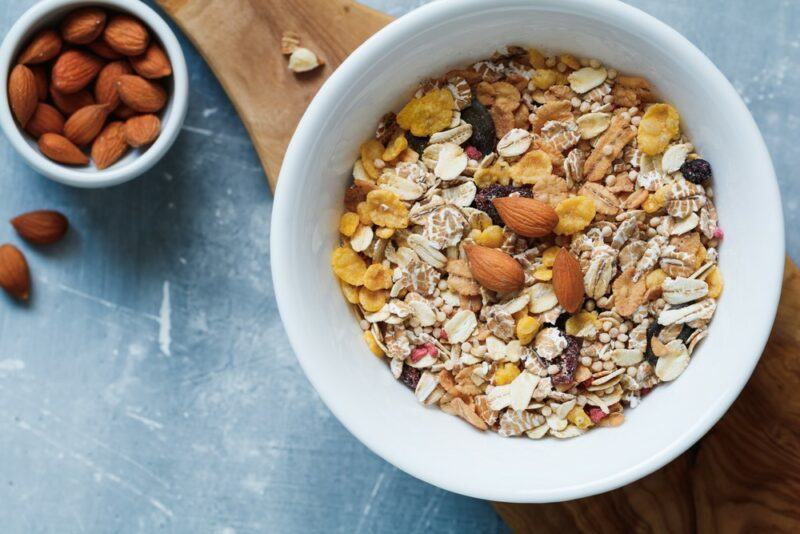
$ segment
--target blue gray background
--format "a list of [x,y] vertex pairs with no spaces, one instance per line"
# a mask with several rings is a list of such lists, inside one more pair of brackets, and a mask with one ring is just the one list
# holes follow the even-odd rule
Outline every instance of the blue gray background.
[[[67,213],[74,227],[65,241],[51,248],[34,248],[20,241],[9,225],[0,225],[0,242],[14,242],[26,252],[35,279],[31,303],[22,306],[0,295],[0,524],[3,532],[209,532],[229,534],[252,532],[502,532],[507,529],[488,503],[454,495],[411,478],[372,454],[343,428],[320,401],[298,367],[281,325],[273,296],[268,247],[272,198],[247,134],[216,80],[190,44],[183,38],[191,75],[190,109],[183,132],[169,155],[147,175],[127,185],[100,191],[77,190],[50,182],[32,172],[4,139],[0,139],[0,221],[30,209],[53,208]],[[636,0],[634,4],[678,29],[710,56],[739,90],[758,121],[773,157],[784,197],[789,253],[800,258],[798,227],[800,188],[794,172],[800,160],[798,97],[800,82],[800,2],[781,0]],[[0,3],[0,28],[3,34],[34,0]],[[370,5],[398,16],[422,3],[417,1],[368,0]],[[762,177],[752,176],[754,189]]]

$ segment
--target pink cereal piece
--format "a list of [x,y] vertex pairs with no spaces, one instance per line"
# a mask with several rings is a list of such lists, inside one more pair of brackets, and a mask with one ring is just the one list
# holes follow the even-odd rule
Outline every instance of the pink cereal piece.
[[465,151],[466,155],[471,159],[479,161],[481,160],[483,156],[481,152],[477,150],[477,148],[471,145],[465,149]]
[[411,353],[411,361],[415,363],[422,359],[424,356],[428,355],[428,349],[425,347],[419,347],[414,349]]
[[427,349],[429,355],[435,358],[438,354],[438,349],[431,343],[427,343],[423,346]]
[[721,227],[717,227],[713,233],[713,237],[720,240],[724,238],[724,232]]
[[608,417],[606,413],[602,411],[602,409],[595,407],[591,407],[588,414],[591,420],[595,424],[606,417]]

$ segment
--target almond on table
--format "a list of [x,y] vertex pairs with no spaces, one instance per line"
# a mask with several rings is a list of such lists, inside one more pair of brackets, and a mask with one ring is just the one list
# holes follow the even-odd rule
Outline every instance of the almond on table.
[[[717,253],[722,236],[713,202],[712,168],[681,130],[679,111],[659,99],[655,89],[643,78],[622,74],[594,59],[511,46],[486,59],[424,82],[409,91],[404,105],[375,118],[376,132],[354,152],[353,181],[343,193],[343,207],[334,229],[341,240],[330,261],[372,353],[386,358],[395,377],[423,404],[462,418],[476,429],[538,439],[548,435],[561,439],[623,424],[626,410],[637,406],[654,386],[680,378],[708,329],[724,286]],[[285,35],[284,53],[296,53],[300,42]]]

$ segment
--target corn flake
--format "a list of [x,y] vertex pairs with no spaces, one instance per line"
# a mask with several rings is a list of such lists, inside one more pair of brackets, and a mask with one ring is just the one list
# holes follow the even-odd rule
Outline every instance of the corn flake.
[[367,268],[365,261],[354,251],[347,247],[339,247],[333,251],[331,260],[334,273],[343,281],[354,286],[361,286],[364,282],[364,278]]
[[544,150],[532,150],[524,155],[521,159],[510,168],[510,176],[517,182],[524,184],[534,184],[541,179],[550,176],[552,172],[552,164],[550,156]]
[[378,311],[386,304],[388,297],[388,292],[384,290],[379,290],[375,291],[368,289],[365,287],[361,287],[359,291],[359,304],[368,312],[373,313]]
[[384,147],[377,139],[370,139],[370,140],[362,144],[360,148],[360,152],[362,165],[365,171],[370,178],[376,181],[381,172],[375,165],[374,163],[376,159],[381,159],[381,157],[384,152]]
[[670,141],[679,134],[680,122],[680,118],[678,113],[671,105],[660,103],[652,106],[647,110],[642,119],[638,129],[638,146],[645,154],[653,156],[664,152],[669,145]]
[[559,221],[554,231],[558,235],[571,235],[581,231],[592,222],[596,213],[596,209],[593,201],[587,197],[583,196],[575,196],[562,201],[556,206],[555,210],[559,217]]
[[368,195],[363,209],[373,223],[379,226],[391,228],[406,228],[408,224],[408,210],[395,192],[384,190],[373,190]]
[[364,281],[364,287],[375,292],[382,289],[389,289],[392,285],[392,270],[379,263],[376,263],[369,266],[365,272]]
[[421,137],[426,137],[443,130],[449,126],[452,120],[454,105],[454,99],[452,94],[447,88],[430,91],[421,97],[412,99],[397,115],[397,122],[404,130],[410,130],[413,135]]

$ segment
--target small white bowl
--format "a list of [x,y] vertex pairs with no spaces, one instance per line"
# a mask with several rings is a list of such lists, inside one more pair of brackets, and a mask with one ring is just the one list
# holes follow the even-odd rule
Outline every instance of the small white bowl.
[[[116,185],[135,178],[150,169],[170,148],[180,132],[187,111],[188,95],[188,76],[185,59],[177,38],[167,24],[154,10],[138,0],[42,0],[25,12],[9,31],[0,47],[0,123],[6,136],[14,147],[36,171],[55,181],[76,187],[93,188]],[[36,31],[49,25],[55,24],[70,11],[89,4],[131,14],[139,18],[163,46],[171,62],[173,73],[167,80],[169,99],[164,109],[159,113],[161,120],[161,133],[153,144],[142,149],[133,149],[108,169],[98,170],[93,163],[83,167],[67,166],[48,159],[39,151],[36,140],[21,129],[12,116],[7,97],[7,79],[14,60]]]
[[[387,26],[353,53],[323,86],[307,110],[288,148],[278,183],[271,228],[271,266],[280,313],[299,362],[322,399],[345,426],[374,452],[417,478],[458,493],[505,502],[544,502],[574,499],[611,490],[653,472],[689,448],[726,412],[749,378],[769,335],[780,293],[784,258],[783,224],[780,199],[771,161],[756,125],[734,88],[702,53],[674,30],[631,6],[612,0],[441,0],[426,5]],[[506,44],[532,45],[598,59],[622,72],[645,76],[681,114],[682,124],[698,150],[715,168],[714,196],[725,235],[720,262],[726,285],[708,336],[679,380],[656,388],[637,408],[626,411],[626,422],[618,428],[596,429],[572,440],[508,438],[476,431],[459,418],[420,405],[409,390],[392,378],[384,362],[372,356],[362,340],[359,326],[345,301],[330,266],[330,254],[338,242],[338,218],[360,142],[372,136],[378,119],[388,110],[399,110],[420,80],[489,55]]]

